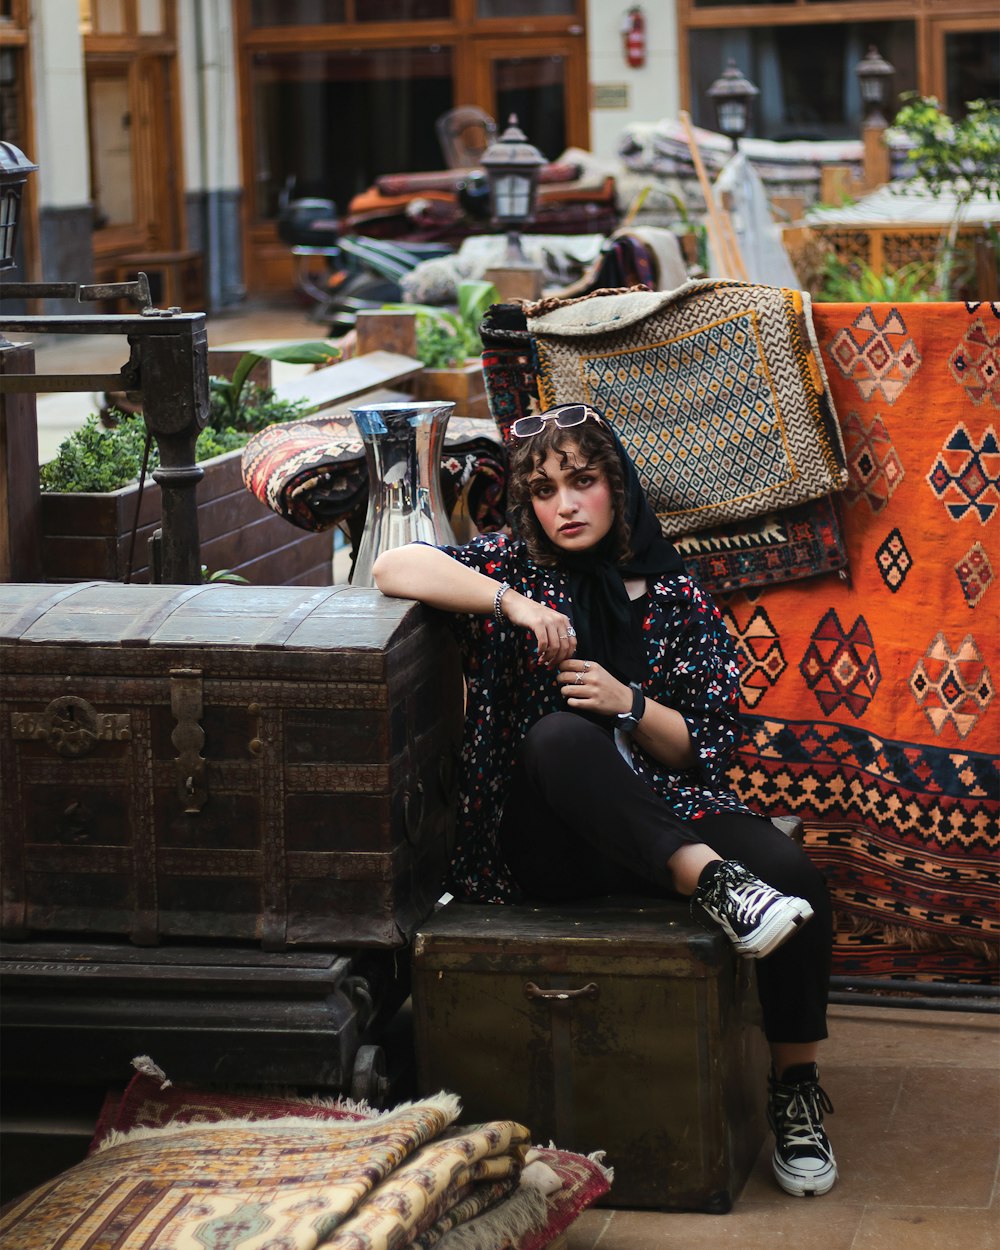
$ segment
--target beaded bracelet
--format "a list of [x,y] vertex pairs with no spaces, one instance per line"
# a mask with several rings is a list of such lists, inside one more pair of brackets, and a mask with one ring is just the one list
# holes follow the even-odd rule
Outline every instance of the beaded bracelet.
[[501,601],[505,593],[512,588],[505,580],[499,586],[496,592],[493,605],[493,615],[496,621],[502,622],[504,619],[501,609]]

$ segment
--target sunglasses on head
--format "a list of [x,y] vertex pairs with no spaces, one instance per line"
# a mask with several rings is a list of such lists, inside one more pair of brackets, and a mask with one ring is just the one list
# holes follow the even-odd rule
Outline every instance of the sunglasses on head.
[[603,420],[594,410],[583,404],[575,404],[553,409],[543,414],[526,416],[517,419],[510,425],[510,434],[517,438],[526,438],[539,434],[548,422],[554,422],[557,428],[564,429],[571,428],[582,424],[589,418],[603,424]]

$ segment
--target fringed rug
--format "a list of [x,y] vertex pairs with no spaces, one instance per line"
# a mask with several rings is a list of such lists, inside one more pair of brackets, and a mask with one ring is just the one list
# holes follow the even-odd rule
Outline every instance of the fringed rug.
[[[70,1210],[93,1221],[112,1196],[138,1195],[121,1218],[136,1210],[135,1202],[159,1209],[168,1182],[175,1198],[213,1208],[213,1214],[193,1213],[200,1230],[195,1241],[168,1240],[164,1224],[148,1250],[239,1246],[239,1250],[299,1250],[299,1223],[323,1235],[314,1245],[367,1250],[368,1246],[411,1247],[415,1250],[541,1250],[610,1188],[610,1174],[598,1161],[555,1149],[528,1148],[525,1131],[510,1122],[474,1127],[448,1126],[458,1107],[449,1095],[380,1115],[354,1102],[199,1089],[171,1084],[146,1056],[134,1061],[138,1073],[123,1092],[106,1098],[87,1162],[7,1208],[0,1230],[11,1247],[30,1244],[17,1239],[55,1211]],[[115,1250],[113,1219],[92,1249]],[[325,1156],[346,1148],[355,1151],[350,1168]],[[248,1151],[248,1160],[233,1166],[230,1151]],[[223,1183],[227,1202],[239,1197],[239,1206],[221,1211]],[[192,1134],[171,1142],[172,1135],[187,1126]],[[59,1243],[39,1240],[34,1250]],[[197,1192],[185,1197],[194,1177]],[[146,1241],[127,1242],[142,1250]],[[296,1187],[316,1185],[307,1194]]]
[[802,579],[847,568],[848,559],[834,499],[825,496],[780,512],[768,514],[750,521],[721,526],[674,538],[674,545],[683,558],[686,567],[712,594]]
[[1000,917],[998,885],[998,655],[1000,472],[1000,320],[991,305],[911,304],[901,306],[815,305],[815,325],[845,439],[850,478],[841,500],[850,581],[833,576],[728,596],[722,601],[740,653],[747,735],[730,778],[745,801],[768,814],[797,813],[806,823],[806,848],[830,881],[840,926],[835,972],[995,978]]

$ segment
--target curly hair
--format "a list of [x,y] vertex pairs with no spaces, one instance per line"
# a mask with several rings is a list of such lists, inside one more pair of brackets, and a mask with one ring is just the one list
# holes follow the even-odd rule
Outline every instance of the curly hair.
[[573,452],[587,465],[602,472],[610,487],[614,518],[612,525],[614,561],[624,563],[631,555],[631,534],[625,514],[625,482],[621,464],[612,438],[603,422],[588,421],[564,430],[551,421],[536,435],[523,439],[512,440],[509,446],[509,471],[508,494],[510,515],[516,531],[525,542],[532,560],[540,566],[551,567],[557,563],[559,552],[546,535],[535,514],[530,486],[530,477],[544,462],[551,451],[557,452],[564,468]]

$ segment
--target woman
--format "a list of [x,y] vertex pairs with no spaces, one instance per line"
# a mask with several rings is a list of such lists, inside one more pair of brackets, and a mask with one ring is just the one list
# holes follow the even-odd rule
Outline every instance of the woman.
[[772,1058],[768,1116],[776,1137],[772,1168],[781,1187],[795,1195],[827,1193],[837,1179],[836,1163],[823,1127],[823,1112],[833,1110],[817,1079],[816,1059],[825,1024],[832,921],[823,878],[796,844],[745,807],[726,784],[725,770],[738,739],[738,671],[731,642],[717,609],[691,578],[662,532],[627,455],[605,419],[588,405],[574,404],[517,420],[511,428],[509,493],[519,539],[484,534],[462,548],[413,545],[383,553],[374,566],[375,583],[385,594],[413,598],[451,613],[463,652],[468,695],[458,834],[448,887],[460,898],[499,902],[524,898],[562,900],[614,893],[681,894],[720,925],[741,956],[758,959],[758,985]]

